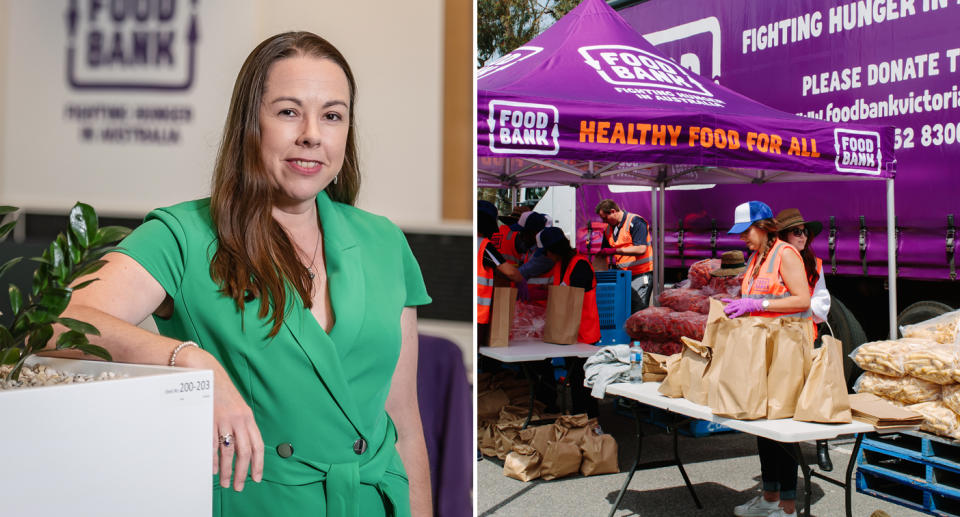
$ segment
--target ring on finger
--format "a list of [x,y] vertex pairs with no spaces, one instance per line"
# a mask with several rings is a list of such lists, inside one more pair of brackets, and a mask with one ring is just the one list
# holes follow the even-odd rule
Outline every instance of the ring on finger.
[[233,445],[233,437],[231,433],[227,433],[219,436],[219,441],[221,445],[225,447],[229,447]]

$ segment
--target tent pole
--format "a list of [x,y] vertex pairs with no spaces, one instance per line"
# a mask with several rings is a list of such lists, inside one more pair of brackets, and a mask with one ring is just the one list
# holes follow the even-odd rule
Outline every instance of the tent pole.
[[665,194],[666,184],[661,182],[659,189],[659,221],[658,225],[660,229],[658,233],[659,242],[658,245],[658,258],[656,266],[658,274],[656,288],[654,292],[658,297],[663,290],[664,286],[665,234]]
[[661,231],[657,223],[658,219],[657,194],[657,185],[651,187],[651,217],[649,223],[648,232],[651,232],[651,244],[656,246],[653,256],[655,261],[653,271],[652,269],[651,301],[650,306],[654,305],[653,301],[656,299],[657,271],[657,266],[656,262],[658,257],[657,253],[659,238]]
[[897,338],[897,294],[896,275],[897,265],[896,261],[895,208],[894,179],[886,179],[886,186],[887,231],[887,254],[888,276],[888,293],[889,325],[890,339],[893,340]]

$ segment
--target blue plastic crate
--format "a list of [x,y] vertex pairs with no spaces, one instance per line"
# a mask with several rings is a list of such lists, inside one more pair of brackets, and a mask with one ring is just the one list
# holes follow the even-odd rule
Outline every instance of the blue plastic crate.
[[625,329],[625,323],[630,314],[631,301],[630,296],[630,287],[631,275],[629,271],[618,270],[616,271],[603,271],[595,273],[597,283],[596,290],[596,295],[600,324],[601,338],[597,346],[607,346],[617,344],[629,344],[631,340]]

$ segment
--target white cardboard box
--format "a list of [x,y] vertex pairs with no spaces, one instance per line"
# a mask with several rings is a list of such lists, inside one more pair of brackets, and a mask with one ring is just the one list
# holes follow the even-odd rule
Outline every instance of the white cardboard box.
[[212,510],[212,476],[213,376],[212,371],[50,358],[32,358],[28,364],[44,364],[61,371],[96,375],[111,370],[128,378],[87,383],[0,391],[0,511],[3,515],[146,516],[208,517]]

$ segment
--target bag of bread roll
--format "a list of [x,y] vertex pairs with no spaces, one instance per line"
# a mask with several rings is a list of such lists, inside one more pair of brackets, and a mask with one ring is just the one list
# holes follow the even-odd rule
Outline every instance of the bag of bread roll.
[[934,402],[927,402],[906,406],[906,408],[917,412],[923,415],[925,421],[921,425],[922,430],[954,439],[960,439],[960,417],[953,411],[947,407],[942,402],[936,401]]
[[885,376],[871,372],[865,372],[856,381],[853,388],[856,393],[871,393],[887,400],[896,401],[909,405],[924,402],[940,400],[941,396],[941,385],[928,381],[908,376],[898,378]]
[[907,353],[908,344],[901,341],[884,340],[865,343],[850,353],[849,357],[863,370],[872,372],[892,377],[901,377],[906,374],[903,364],[903,356]]

